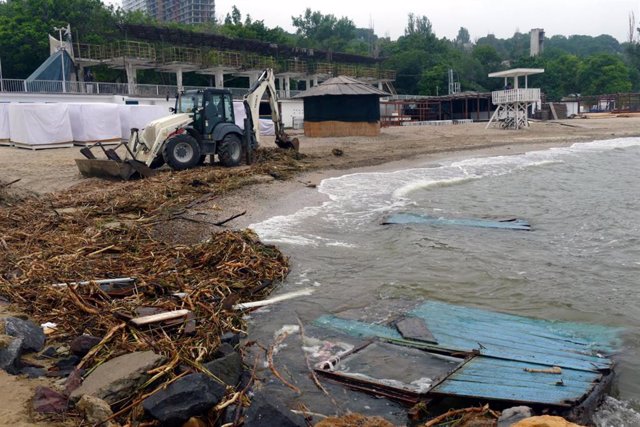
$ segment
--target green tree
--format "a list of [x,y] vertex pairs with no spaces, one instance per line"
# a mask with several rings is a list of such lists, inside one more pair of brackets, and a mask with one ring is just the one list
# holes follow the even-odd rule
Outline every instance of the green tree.
[[628,92],[632,89],[632,84],[629,77],[629,70],[622,60],[615,55],[602,53],[587,57],[580,68],[579,73],[579,82],[583,95],[595,95],[616,93],[623,92]]
[[464,27],[460,27],[460,28],[456,37],[453,42],[459,47],[463,47],[462,48],[471,43],[471,38],[468,30]]
[[549,99],[558,101],[563,97],[572,94],[580,93],[580,83],[578,78],[579,72],[582,66],[582,62],[576,55],[566,54],[565,55],[549,60],[545,67],[544,84],[543,88]]
[[49,49],[48,34],[54,34],[53,27],[71,25],[74,40],[87,43],[103,42],[105,38],[115,34],[117,30],[116,24],[118,15],[124,18],[125,14],[117,15],[112,7],[105,7],[100,0],[9,0],[4,3],[0,3],[0,56],[3,61],[3,77],[8,78],[25,78],[41,64],[49,55]]
[[318,11],[313,11],[308,7],[304,14],[297,17],[292,17],[293,26],[296,27],[296,34],[301,37],[301,43],[307,47],[312,47],[338,51],[344,50],[347,45],[356,38],[356,28],[354,23],[348,17],[337,18],[332,14],[325,15]]

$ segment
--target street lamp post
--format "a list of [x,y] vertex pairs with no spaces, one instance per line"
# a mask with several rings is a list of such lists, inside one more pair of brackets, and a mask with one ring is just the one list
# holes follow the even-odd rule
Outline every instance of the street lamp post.
[[[65,58],[63,53],[61,56],[62,79],[62,88],[64,93],[66,93],[66,82],[65,67],[64,62]],[[54,27],[54,31],[55,30],[59,32],[59,38],[60,44],[59,51],[65,51],[65,49],[62,37],[62,31],[66,31],[67,27]]]

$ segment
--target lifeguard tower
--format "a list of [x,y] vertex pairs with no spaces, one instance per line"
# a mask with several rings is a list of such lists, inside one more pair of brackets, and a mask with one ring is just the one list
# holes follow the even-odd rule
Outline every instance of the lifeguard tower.
[[[528,117],[528,113],[530,105],[541,102],[539,88],[528,88],[528,76],[531,75],[544,73],[544,69],[522,68],[518,68],[488,74],[489,77],[504,78],[504,90],[492,92],[492,102],[497,108],[486,127],[487,128],[495,123],[500,123],[503,128],[508,129],[518,129],[529,126]],[[524,88],[520,88],[520,78],[524,76]]]

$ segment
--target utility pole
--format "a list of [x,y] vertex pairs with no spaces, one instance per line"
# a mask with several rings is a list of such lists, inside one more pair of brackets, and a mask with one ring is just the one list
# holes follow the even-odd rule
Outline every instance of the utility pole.
[[54,30],[59,32],[59,38],[60,44],[59,51],[63,51],[63,54],[61,56],[62,79],[62,88],[64,93],[66,93],[66,82],[65,67],[64,62],[65,58],[64,53],[65,49],[62,37],[62,32],[67,30],[67,27],[54,27]]
[[0,59],[0,92],[4,92],[3,81],[2,69],[2,65],[1,58]]

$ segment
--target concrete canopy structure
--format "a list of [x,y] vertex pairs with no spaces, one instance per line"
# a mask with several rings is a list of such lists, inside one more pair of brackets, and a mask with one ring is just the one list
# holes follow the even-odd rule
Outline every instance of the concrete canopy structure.
[[339,76],[328,80],[294,97],[304,99],[304,125],[305,135],[311,137],[362,136],[378,136],[380,131],[380,97],[389,96],[389,94],[365,83],[349,77]]
[[[487,128],[497,121],[501,123],[503,128],[512,129],[518,129],[529,126],[528,119],[528,114],[530,106],[541,101],[540,92],[540,88],[528,88],[528,76],[538,74],[544,73],[544,69],[530,68],[518,68],[497,72],[491,73],[487,76],[494,78],[504,78],[504,90],[492,92],[492,103],[498,107],[487,125]],[[519,87],[521,78],[524,78],[524,88]]]

